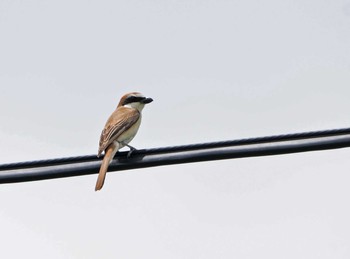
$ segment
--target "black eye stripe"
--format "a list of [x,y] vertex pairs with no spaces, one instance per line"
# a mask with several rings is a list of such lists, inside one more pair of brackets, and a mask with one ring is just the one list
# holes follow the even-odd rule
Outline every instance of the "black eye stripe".
[[123,104],[123,105],[128,104],[134,102],[139,102],[147,98],[144,97],[130,96],[126,98]]

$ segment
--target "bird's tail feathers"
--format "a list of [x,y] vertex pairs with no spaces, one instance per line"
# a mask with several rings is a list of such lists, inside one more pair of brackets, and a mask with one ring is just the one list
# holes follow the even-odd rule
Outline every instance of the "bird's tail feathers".
[[119,146],[120,145],[112,143],[109,147],[108,146],[105,152],[105,155],[102,162],[97,180],[95,188],[95,191],[101,190],[104,184],[105,179],[106,175],[109,165],[113,159],[114,155],[115,155],[119,148]]

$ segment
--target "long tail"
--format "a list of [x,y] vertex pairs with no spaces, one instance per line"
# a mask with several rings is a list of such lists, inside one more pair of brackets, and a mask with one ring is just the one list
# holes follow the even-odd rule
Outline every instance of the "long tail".
[[112,143],[105,151],[105,155],[101,165],[95,188],[95,191],[101,190],[102,186],[103,187],[106,175],[109,165],[111,162],[114,156],[118,150],[120,145]]

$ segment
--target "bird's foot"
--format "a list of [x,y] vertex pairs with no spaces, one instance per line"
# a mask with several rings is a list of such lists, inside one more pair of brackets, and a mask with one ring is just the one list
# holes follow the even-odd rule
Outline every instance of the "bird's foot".
[[127,144],[122,142],[123,145],[127,146],[130,150],[127,155],[127,159],[129,159],[134,151],[137,150],[137,149]]
[[132,150],[131,148],[127,155],[127,159],[129,159],[132,154],[136,149],[134,147]]

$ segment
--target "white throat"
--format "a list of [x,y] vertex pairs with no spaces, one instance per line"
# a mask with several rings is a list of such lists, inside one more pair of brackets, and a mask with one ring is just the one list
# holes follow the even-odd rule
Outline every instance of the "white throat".
[[145,105],[145,104],[138,102],[134,102],[132,103],[131,103],[124,105],[124,107],[137,109],[137,110],[141,112],[143,109]]

